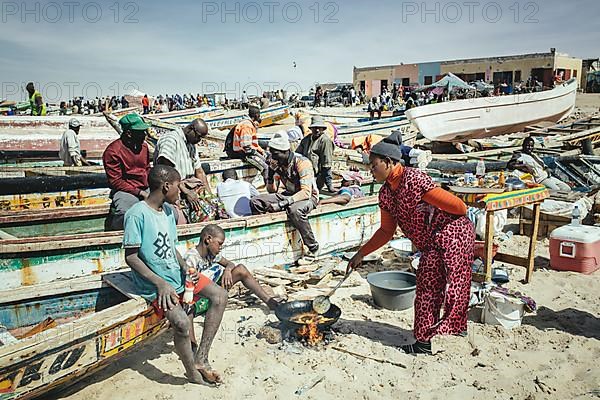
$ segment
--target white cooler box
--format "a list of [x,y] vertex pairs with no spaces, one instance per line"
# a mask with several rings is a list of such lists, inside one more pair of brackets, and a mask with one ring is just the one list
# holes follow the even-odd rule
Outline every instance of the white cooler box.
[[553,269],[567,271],[573,271],[587,274],[591,274],[599,268],[600,264],[600,227],[581,225],[566,225],[553,230],[550,236],[550,265]]

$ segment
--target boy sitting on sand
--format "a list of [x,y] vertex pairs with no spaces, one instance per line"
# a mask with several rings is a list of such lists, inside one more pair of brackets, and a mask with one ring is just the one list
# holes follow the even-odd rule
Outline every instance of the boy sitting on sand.
[[225,233],[223,229],[213,223],[203,228],[200,234],[200,240],[197,246],[189,250],[185,255],[185,262],[189,268],[195,268],[201,275],[222,286],[225,290],[229,290],[235,283],[241,281],[245,287],[262,300],[270,309],[274,310],[279,303],[271,296],[266,293],[264,289],[256,280],[244,265],[240,264],[236,265],[219,254],[225,241]]
[[181,304],[187,266],[175,246],[177,238],[176,223],[176,215],[173,204],[179,199],[180,190],[179,185],[181,178],[179,174],[172,166],[156,165],[150,171],[148,177],[150,192],[147,198],[130,208],[125,215],[123,245],[125,249],[125,259],[133,274],[133,280],[140,295],[151,303],[159,315],[167,318],[173,328],[175,348],[184,365],[187,378],[193,383],[210,385],[222,382],[220,375],[211,368],[208,362],[208,355],[211,345],[222,319],[227,300],[227,292],[199,273],[193,273],[194,295],[208,298],[212,305],[206,314],[201,341],[197,351],[193,351],[191,340],[194,336],[193,329],[193,314],[188,316]]

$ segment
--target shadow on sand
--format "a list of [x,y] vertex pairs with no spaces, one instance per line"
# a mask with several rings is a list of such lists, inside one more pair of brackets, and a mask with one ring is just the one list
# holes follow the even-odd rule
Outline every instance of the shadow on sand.
[[587,312],[571,308],[567,308],[559,311],[556,311],[546,307],[540,307],[535,315],[523,317],[523,323],[533,326],[540,330],[553,329],[562,331],[573,335],[596,339],[600,340],[600,318],[597,317]]

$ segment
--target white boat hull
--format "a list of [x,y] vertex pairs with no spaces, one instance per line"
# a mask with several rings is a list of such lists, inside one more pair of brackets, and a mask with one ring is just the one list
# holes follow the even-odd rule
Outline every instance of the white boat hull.
[[542,121],[557,122],[566,117],[573,111],[575,105],[577,86],[577,80],[573,79],[552,90],[525,94],[460,100],[414,108],[406,112],[407,117],[425,137],[432,141],[451,142],[459,142],[517,132],[529,125]]

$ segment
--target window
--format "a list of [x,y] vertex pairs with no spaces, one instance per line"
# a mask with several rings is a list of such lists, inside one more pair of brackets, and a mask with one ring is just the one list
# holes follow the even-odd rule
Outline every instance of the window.
[[431,76],[425,76],[424,79],[424,85],[431,85],[433,82],[433,77]]
[[574,71],[573,69],[572,76],[574,78],[576,78],[578,73],[579,72],[575,69]]
[[514,76],[514,81],[517,82],[521,82],[522,78],[521,80],[521,71],[519,70],[517,71],[515,71]]
[[359,88],[360,88],[359,90],[363,93],[365,93],[365,81],[363,80],[361,80],[359,84]]
[[410,78],[402,78],[402,86],[409,87],[410,85]]
[[387,89],[388,84],[388,80],[381,80],[381,91],[383,92],[384,89]]

